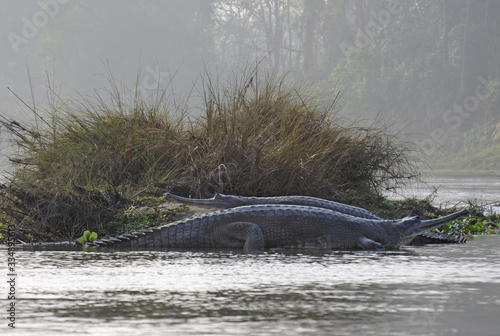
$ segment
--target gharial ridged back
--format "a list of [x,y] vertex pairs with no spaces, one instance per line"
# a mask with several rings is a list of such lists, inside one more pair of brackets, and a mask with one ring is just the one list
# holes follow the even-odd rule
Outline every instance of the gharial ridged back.
[[349,236],[355,237],[360,228],[355,224],[363,222],[366,231],[370,225],[376,227],[379,222],[359,218],[328,210],[315,207],[292,205],[267,204],[263,205],[255,205],[226,209],[185,219],[162,227],[162,237],[168,240],[167,244],[163,243],[164,247],[216,247],[214,235],[216,229],[227,223],[242,222],[256,223],[264,234],[266,246],[287,246],[314,243],[319,239],[324,240],[329,238],[333,229],[344,241],[347,248],[350,241]]
[[289,196],[267,197],[248,197],[218,194],[215,198],[216,202],[219,199],[226,204],[231,204],[235,206],[249,205],[266,204],[303,205],[304,206],[318,207],[335,211],[361,218],[381,220],[381,218],[365,209],[337,202],[309,196]]

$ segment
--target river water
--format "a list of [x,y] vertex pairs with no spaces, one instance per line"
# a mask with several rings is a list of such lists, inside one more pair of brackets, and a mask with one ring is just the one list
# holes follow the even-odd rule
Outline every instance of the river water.
[[393,191],[387,191],[386,196],[391,199],[400,199],[410,197],[414,197],[421,199],[429,197],[436,206],[440,206],[447,207],[456,205],[461,206],[466,206],[469,201],[484,206],[485,212],[491,212],[500,213],[500,174],[496,176],[482,177],[461,177],[423,176],[421,180],[408,182],[405,186]]
[[[289,335],[498,335],[500,324],[500,235],[477,236],[466,245],[439,245],[420,247],[405,247],[399,251],[380,252],[272,251],[260,254],[244,254],[230,251],[188,252],[165,251],[103,252],[25,250],[17,251],[17,292],[15,333],[7,327],[7,321],[4,317],[0,330],[3,335]],[[7,308],[6,296],[2,295],[4,316]]]
[[[476,236],[465,245],[431,245],[420,247],[404,247],[398,251],[375,252],[303,251],[269,251],[257,254],[247,254],[229,251],[81,251],[62,246],[57,249],[17,249],[16,254],[16,329],[8,328],[8,305],[6,280],[1,286],[0,335],[288,335],[459,335],[500,336],[500,235]],[[7,280],[7,249],[0,247],[3,278]]]

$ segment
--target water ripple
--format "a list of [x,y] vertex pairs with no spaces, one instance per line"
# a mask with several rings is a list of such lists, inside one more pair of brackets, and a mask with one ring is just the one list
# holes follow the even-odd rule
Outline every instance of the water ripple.
[[465,245],[448,245],[404,248],[400,251],[379,252],[271,251],[259,254],[246,254],[227,251],[197,252],[157,251],[113,252],[51,251],[18,251],[19,289],[19,335],[37,334],[44,329],[48,335],[113,335],[140,334],[163,335],[272,335],[283,333],[290,335],[350,335],[354,334],[375,335],[467,335],[461,331],[481,335],[470,329],[471,321],[481,321],[481,331],[488,332],[496,328],[494,314],[499,304],[500,269],[499,236],[482,236]]

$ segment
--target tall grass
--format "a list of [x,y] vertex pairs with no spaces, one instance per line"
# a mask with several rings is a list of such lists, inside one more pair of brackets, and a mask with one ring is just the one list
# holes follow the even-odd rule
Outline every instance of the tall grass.
[[384,129],[359,127],[352,123],[344,125],[336,119],[336,97],[324,102],[286,82],[286,77],[268,75],[262,79],[257,77],[258,73],[254,73],[243,81],[226,87],[207,81],[205,88],[205,115],[192,131],[195,144],[190,148],[191,166],[198,182],[190,185],[199,189],[191,191],[204,196],[215,191],[243,195],[278,195],[303,194],[350,202],[361,202],[393,184],[415,175],[408,153],[411,146],[399,142]]
[[4,118],[0,122],[13,136],[20,151],[12,161],[19,167],[4,187],[1,221],[14,221],[23,231],[40,236],[75,238],[83,229],[99,227],[106,233],[106,224],[115,209],[125,207],[142,194],[161,193],[169,189],[194,196],[208,197],[215,192],[262,196],[302,194],[362,205],[386,188],[414,176],[415,172],[409,156],[410,146],[399,142],[382,128],[364,128],[352,123],[343,125],[336,117],[336,97],[325,102],[287,82],[286,76],[262,75],[256,69],[230,83],[224,83],[209,77],[204,84],[204,108],[201,116],[189,119],[185,107],[172,106],[163,93],[151,101],[136,95],[132,102],[125,102],[117,85],[111,85],[110,99],[101,95],[69,102],[62,99],[53,100],[47,117],[37,127]]

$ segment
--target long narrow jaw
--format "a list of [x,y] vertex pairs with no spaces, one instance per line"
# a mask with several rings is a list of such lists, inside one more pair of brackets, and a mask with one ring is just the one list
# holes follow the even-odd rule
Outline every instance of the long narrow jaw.
[[413,237],[427,230],[431,229],[436,228],[444,224],[471,213],[465,209],[460,211],[453,213],[449,215],[434,219],[425,220],[421,220],[417,217],[408,217],[402,220],[402,224],[404,222],[407,229],[405,236],[408,238]]
[[471,213],[467,210],[463,210],[443,217],[434,219],[426,220],[422,220],[418,217],[409,217],[402,219],[399,225],[406,227],[404,235],[404,244],[408,243],[416,236],[422,233],[427,230],[438,227],[444,224]]
[[228,207],[217,198],[218,194],[216,194],[213,198],[203,199],[195,199],[187,198],[180,196],[172,194],[168,192],[164,194],[164,198],[180,202],[185,204],[198,205],[224,209]]
[[470,211],[466,209],[453,213],[449,215],[434,219],[427,220],[423,220],[420,225],[416,226],[423,231],[430,229],[435,228],[459,218],[467,215],[471,212]]

